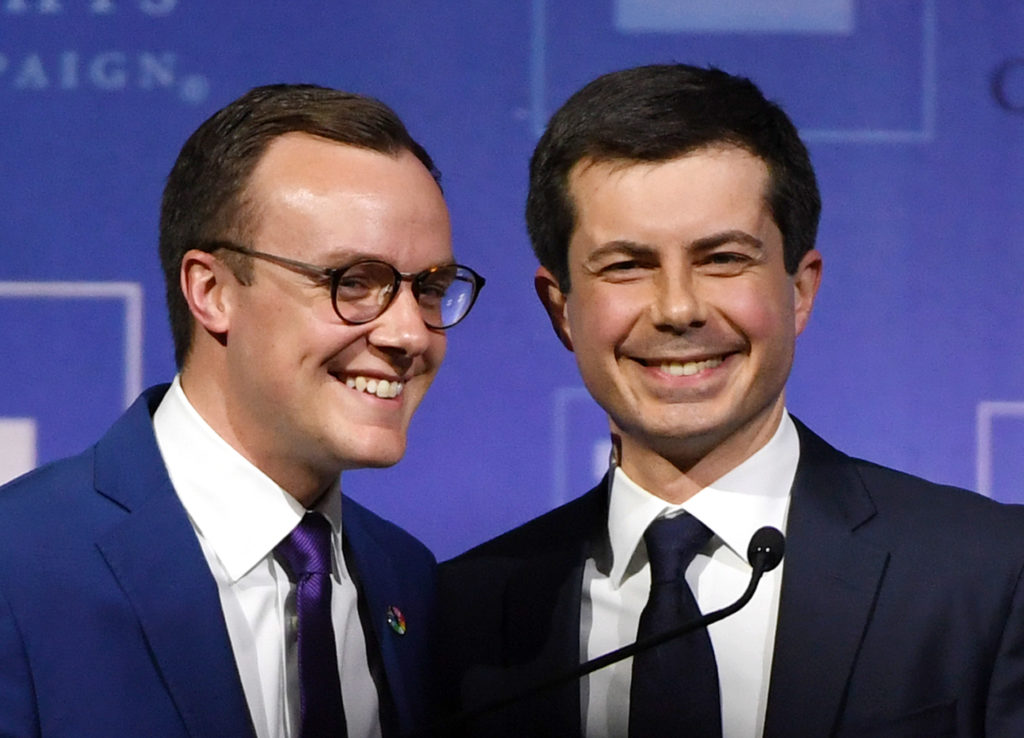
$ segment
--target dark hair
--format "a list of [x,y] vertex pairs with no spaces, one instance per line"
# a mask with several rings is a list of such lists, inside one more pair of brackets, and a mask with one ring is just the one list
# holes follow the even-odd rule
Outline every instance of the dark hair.
[[[388,106],[372,98],[313,85],[280,85],[257,87],[211,116],[186,141],[169,175],[162,199],[159,248],[177,367],[182,367],[191,345],[193,326],[192,316],[180,288],[180,271],[184,253],[193,247],[212,251],[217,240],[244,240],[254,227],[254,214],[246,202],[246,188],[251,175],[272,140],[292,131],[306,133],[345,144],[393,155],[405,150],[412,152],[439,182],[440,175],[426,151],[412,138],[399,118]],[[252,267],[245,261],[231,265],[243,271]]]
[[527,227],[537,259],[558,278],[562,291],[569,291],[568,246],[575,224],[576,210],[569,191],[569,173],[580,160],[653,162],[666,161],[707,146],[728,145],[743,148],[766,162],[770,178],[765,200],[783,237],[785,268],[793,274],[804,254],[814,247],[820,211],[820,197],[809,155],[792,122],[779,106],[767,100],[751,81],[716,70],[677,64],[644,66],[615,72],[597,78],[574,94],[553,116],[531,159],[529,190],[526,208]]

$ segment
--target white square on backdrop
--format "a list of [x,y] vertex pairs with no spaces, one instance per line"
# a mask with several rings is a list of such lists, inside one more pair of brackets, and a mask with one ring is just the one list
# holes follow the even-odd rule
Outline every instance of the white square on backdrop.
[[37,462],[37,434],[36,421],[32,418],[0,418],[0,485],[34,468]]
[[850,34],[854,29],[853,0],[616,0],[615,17],[616,29],[626,33],[655,32],[669,33],[692,32],[742,32],[763,33],[772,32]]

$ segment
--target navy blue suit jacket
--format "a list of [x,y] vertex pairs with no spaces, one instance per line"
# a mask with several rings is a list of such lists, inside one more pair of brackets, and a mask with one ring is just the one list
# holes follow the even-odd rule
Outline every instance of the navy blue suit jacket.
[[[802,453],[792,493],[780,604],[764,735],[770,738],[842,736],[1003,736],[1024,737],[1024,519],[1021,508],[1004,506],[965,491],[938,485],[841,454],[798,423]],[[445,647],[458,704],[470,709],[578,664],[580,649],[580,603],[584,562],[607,537],[607,495],[604,482],[588,494],[440,566],[439,584]],[[575,682],[476,721],[468,733],[483,736],[579,736],[580,732],[580,686]]]
[[[184,736],[218,738],[254,735],[214,581],[194,531],[172,487],[155,441],[151,417],[166,387],[150,389],[134,403],[97,444],[81,455],[40,468],[0,489],[0,736]],[[436,679],[431,671],[434,559],[425,546],[348,498],[342,503],[346,561],[361,580],[360,605],[371,622],[392,700],[381,720],[406,732],[425,723],[431,699],[424,689]],[[406,635],[399,635],[385,623],[388,606],[401,608],[409,625]]]

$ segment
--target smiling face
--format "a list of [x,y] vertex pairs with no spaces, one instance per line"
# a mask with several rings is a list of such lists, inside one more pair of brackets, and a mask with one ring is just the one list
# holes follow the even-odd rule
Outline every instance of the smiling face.
[[562,340],[575,354],[586,387],[609,415],[613,433],[621,437],[621,466],[636,481],[657,494],[664,487],[666,468],[681,470],[704,486],[742,461],[770,439],[782,414],[784,386],[792,364],[795,339],[807,323],[819,279],[821,260],[816,250],[807,254],[793,276],[784,271],[782,238],[764,199],[769,174],[763,161],[739,148],[706,148],[665,162],[650,163],[582,161],[570,172],[569,185],[577,216],[568,251],[571,290],[565,295],[545,268],[538,270],[537,289]]
[[[183,387],[194,405],[220,435],[298,499],[310,496],[344,469],[392,465],[403,456],[410,419],[439,368],[445,352],[445,335],[425,326],[409,284],[405,282],[390,307],[379,317],[362,325],[347,325],[333,311],[329,285],[264,260],[252,259],[252,283],[242,284],[217,256],[191,251],[184,263],[186,292],[191,278],[200,283],[191,302],[202,332],[183,373]],[[274,140],[257,166],[246,189],[247,209],[257,219],[248,247],[324,267],[342,266],[366,258],[384,260],[406,273],[452,262],[449,218],[440,190],[426,168],[408,151],[393,156],[301,134],[288,134]]]

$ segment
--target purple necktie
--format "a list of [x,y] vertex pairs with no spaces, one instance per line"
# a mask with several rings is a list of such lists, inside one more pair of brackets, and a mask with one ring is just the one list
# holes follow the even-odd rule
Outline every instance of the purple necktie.
[[[629,737],[637,738],[662,735],[683,736],[690,738],[721,738],[721,712],[717,668],[707,628],[702,628],[637,655],[633,660],[629,715]],[[703,546],[710,540],[713,532],[692,516],[685,513],[674,518],[654,520],[644,535],[650,565],[652,582],[648,601],[641,615],[637,638],[641,640],[695,619],[702,614],[685,579],[685,571]]]
[[347,734],[340,685],[336,646],[331,617],[331,525],[324,516],[308,511],[301,522],[275,549],[279,559],[288,571],[291,581],[296,583],[297,637],[299,680],[301,699],[301,738],[339,738]]

